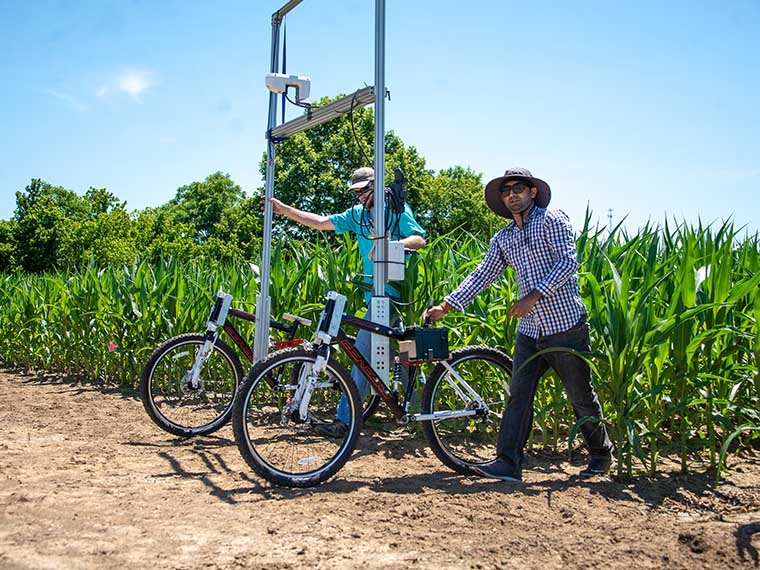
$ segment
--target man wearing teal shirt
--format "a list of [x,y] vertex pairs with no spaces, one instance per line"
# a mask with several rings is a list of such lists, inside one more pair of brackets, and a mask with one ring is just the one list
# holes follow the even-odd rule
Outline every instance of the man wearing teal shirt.
[[[374,205],[374,169],[367,167],[362,167],[353,172],[349,188],[356,196],[360,204],[334,215],[326,216],[300,210],[271,198],[274,213],[283,215],[301,224],[314,229],[334,231],[338,234],[353,232],[357,237],[359,250],[362,257],[364,275],[373,275],[374,226],[372,215],[372,209]],[[387,233],[391,239],[403,242],[406,249],[418,250],[426,245],[425,232],[415,219],[409,206],[405,204],[404,211],[400,216],[394,213],[387,216]],[[325,425],[322,429],[329,435],[341,438],[347,429],[348,413],[347,402],[342,397],[335,422]],[[356,347],[365,359],[370,360],[371,350],[371,336],[368,331],[360,330],[356,338]],[[368,381],[355,365],[352,370],[352,377],[363,400],[368,390]],[[364,296],[368,304],[366,318],[371,320],[370,302],[372,294],[368,291]],[[390,285],[386,285],[386,294],[398,298],[398,291]],[[367,281],[372,282],[368,276]]]

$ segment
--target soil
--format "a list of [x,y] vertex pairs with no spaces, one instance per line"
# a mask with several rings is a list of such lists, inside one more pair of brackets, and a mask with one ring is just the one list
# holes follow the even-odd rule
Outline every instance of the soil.
[[631,570],[641,568],[758,568],[760,541],[760,477],[757,458],[731,459],[732,472],[715,488],[713,471],[679,474],[676,463],[665,459],[662,473],[653,479],[642,477],[620,483],[607,476],[583,481],[576,476],[585,459],[571,462],[562,454],[529,452],[523,485],[458,476],[440,464],[426,447],[423,437],[404,430],[365,431],[355,455],[334,478],[318,488],[299,490],[275,488],[256,478],[239,455],[229,425],[212,436],[183,440],[162,432],[148,419],[138,398],[119,389],[0,371],[0,420],[5,428],[0,444],[0,569],[97,569],[148,568],[166,569],[317,568],[595,568]]

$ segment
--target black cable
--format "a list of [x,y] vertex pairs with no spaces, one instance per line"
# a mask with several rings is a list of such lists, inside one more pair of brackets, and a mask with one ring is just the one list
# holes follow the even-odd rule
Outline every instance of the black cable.
[[[386,188],[383,193],[386,203],[390,202],[392,207],[385,210],[385,229],[393,240],[394,232],[401,240],[400,219],[404,209],[403,204],[395,193]],[[386,237],[374,237],[370,234],[373,227],[370,216],[370,209],[362,203],[360,219],[356,220],[353,209],[351,213],[352,219],[361,232],[361,236],[366,240],[375,241]],[[367,156],[356,132],[353,112],[357,95],[359,90],[353,94],[349,111],[349,121],[354,140],[365,161],[365,164],[372,164]],[[427,265],[423,255],[421,259],[426,278],[423,288],[423,294],[428,288],[430,282],[427,278],[429,274]],[[421,295],[408,302],[390,300],[398,307],[405,307],[417,303]]]
[[390,300],[396,307],[406,307],[414,304],[418,302],[420,298],[424,298],[426,293],[429,292],[430,276],[425,258],[417,249],[415,252],[410,255],[418,255],[423,266],[425,277],[425,281],[420,295],[407,302],[397,301],[391,297]]
[[[401,239],[400,224],[400,220],[401,214],[396,213],[399,208],[392,194],[386,189],[385,196],[387,202],[392,202],[394,208],[386,208],[385,213],[385,232],[393,238],[394,232]],[[370,216],[372,210],[362,203],[361,215],[357,221],[353,207],[351,210],[352,221],[359,227],[361,237],[368,240],[372,241],[385,238],[385,236],[379,237],[371,236],[371,231],[373,227]]]
[[289,98],[286,91],[283,95],[287,100],[289,102],[295,106],[307,109],[307,113],[311,113],[312,111],[315,107],[315,105],[308,103],[299,103],[294,101]]
[[353,95],[349,112],[349,120],[353,136],[356,144],[365,160],[365,164],[369,165],[371,162],[364,151],[363,147],[361,146],[360,141],[356,133],[355,128],[355,124],[353,118],[353,110],[355,106],[355,103],[359,90],[356,90]]
[[360,210],[359,220],[356,220],[354,208],[351,208],[351,214],[352,220],[357,227],[359,228],[361,237],[368,240],[375,240],[376,238],[371,236],[371,231],[373,228],[370,217],[370,209],[360,202],[362,207]]

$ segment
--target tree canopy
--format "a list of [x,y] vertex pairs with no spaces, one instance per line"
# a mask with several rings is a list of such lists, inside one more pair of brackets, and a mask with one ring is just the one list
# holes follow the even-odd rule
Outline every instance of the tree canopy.
[[[98,266],[129,263],[138,255],[154,260],[166,255],[184,258],[207,256],[222,260],[243,259],[256,261],[259,256],[263,223],[261,199],[263,188],[254,189],[249,196],[227,173],[214,172],[202,181],[194,181],[179,187],[168,203],[131,212],[126,210],[126,203],[105,188],[89,188],[82,197],[71,190],[34,178],[24,191],[16,192],[16,208],[11,220],[0,220],[0,271],[41,272],[93,263]],[[360,108],[347,115],[292,136],[277,144],[275,171],[275,197],[304,211],[327,215],[343,211],[355,204],[355,196],[346,187],[353,169],[373,164],[374,116],[372,108]],[[391,183],[395,167],[402,167],[406,177],[407,199],[418,220],[432,238],[457,229],[483,235],[503,221],[491,213],[483,200],[481,175],[461,166],[453,166],[434,174],[414,146],[407,145],[392,131],[387,131],[385,141],[386,181]],[[276,236],[313,240],[315,232],[277,215],[274,220]],[[261,174],[265,175],[266,159],[265,155],[260,162]],[[331,100],[324,99],[318,103],[323,106]]]
[[261,238],[260,206],[244,196],[241,188],[226,174],[215,172],[202,181],[182,186],[167,204],[131,213],[127,212],[125,203],[104,188],[89,188],[83,197],[71,191],[34,178],[23,192],[16,192],[17,206],[12,220],[0,221],[0,271],[17,270],[40,272],[61,268],[81,266],[91,262],[99,266],[131,262],[138,254],[156,259],[162,256],[176,256],[184,258],[207,254],[226,259],[254,255]]
[[440,171],[436,177],[429,178],[422,186],[419,193],[420,206],[417,211],[416,216],[421,225],[433,236],[439,236],[458,229],[477,234],[484,232],[490,235],[492,228],[504,225],[504,221],[492,212],[483,199],[483,186],[481,175],[460,166],[456,166]]

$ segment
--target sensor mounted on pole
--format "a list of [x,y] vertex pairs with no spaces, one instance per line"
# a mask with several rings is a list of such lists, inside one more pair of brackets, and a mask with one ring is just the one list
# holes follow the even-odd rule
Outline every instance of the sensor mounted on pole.
[[296,90],[296,102],[299,103],[308,98],[310,93],[310,78],[305,76],[290,75],[279,73],[270,73],[265,76],[265,83],[270,92],[278,94],[286,94],[288,89],[292,87]]

